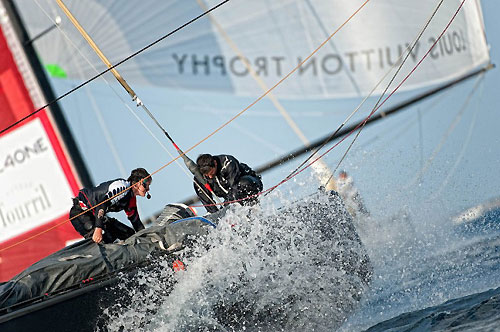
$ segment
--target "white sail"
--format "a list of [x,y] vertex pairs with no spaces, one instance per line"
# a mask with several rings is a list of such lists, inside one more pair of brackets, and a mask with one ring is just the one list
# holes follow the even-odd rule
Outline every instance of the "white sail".
[[[129,82],[182,89],[224,92],[242,96],[262,95],[263,90],[241,59],[246,58],[259,78],[270,88],[310,54],[361,5],[363,1],[287,0],[279,1],[257,0],[252,1],[230,1],[200,20],[176,33],[147,51],[119,66],[120,72]],[[366,95],[394,63],[418,34],[439,2],[435,0],[414,1],[378,0],[370,2],[318,52],[273,93],[280,98],[339,98]],[[220,2],[215,0],[197,1],[123,1],[67,0],[66,4],[111,62],[115,63],[192,19]],[[406,90],[418,88],[451,80],[489,61],[488,49],[484,36],[480,7],[476,1],[468,0],[464,5],[450,27],[424,62],[400,90]],[[100,70],[106,69],[57,6],[56,1],[36,0],[40,7],[20,1],[19,7],[31,37],[36,35],[51,25],[50,18],[40,12],[45,10],[53,20],[59,15],[62,19],[61,28],[67,36],[59,32],[50,32],[36,43],[42,63],[60,69],[59,75],[82,80],[95,76],[95,71],[75,50],[71,42]],[[407,72],[420,60],[437,38],[460,5],[461,1],[453,0],[444,2],[414,49],[403,71]],[[380,86],[374,93],[381,93],[384,87]]]
[[[352,15],[365,1],[286,0],[280,1],[242,1],[232,0],[116,68],[184,150],[192,146],[230,118],[254,101],[309,55]],[[323,47],[305,64],[242,117],[190,153],[193,159],[200,153],[229,153],[255,167],[332,132],[356,106],[338,106],[356,99],[348,96],[365,96],[387,72],[408,43],[413,42],[441,1],[436,0],[414,1],[377,0],[369,2]],[[65,4],[112,63],[116,63],[221,2],[192,0],[174,1],[86,1],[64,0]],[[16,0],[16,4],[41,61],[52,75],[51,82],[60,96],[83,80],[93,77],[106,67],[53,0]],[[408,90],[448,81],[472,70],[489,61],[479,2],[475,0],[467,0],[441,41],[399,90]],[[102,119],[112,127],[110,135],[117,144],[117,149],[127,170],[138,166],[138,161],[146,165],[164,164],[172,159],[157,146],[115,96],[113,91],[96,80],[87,86],[103,107]],[[102,142],[108,141],[89,109],[95,108],[79,90],[61,100],[77,142],[94,177],[102,181],[120,174],[110,157],[111,153]],[[460,0],[446,0],[442,4],[403,68],[397,82],[415,66],[446,26],[460,6]],[[157,187],[177,187],[166,199],[176,201],[192,194],[191,179],[172,168],[154,178]],[[320,186],[329,178],[335,164],[329,163],[330,170],[320,164],[322,159],[314,164],[324,176]],[[58,17],[61,21],[60,27],[35,38],[53,25]],[[277,179],[265,180],[269,185],[287,175],[294,166],[288,167]],[[148,212],[157,211],[152,200],[143,204]],[[252,69],[244,67],[239,55],[249,60]],[[379,93],[387,86],[381,83],[375,93]],[[155,141],[162,142],[160,133]],[[111,83],[116,81],[108,74]]]
[[[216,10],[118,67],[121,74],[143,96],[155,115],[184,150],[200,141],[274,85],[310,54],[350,17],[365,1],[311,0],[253,1],[231,0]],[[302,67],[274,90],[272,104],[265,100],[189,154],[195,159],[197,153],[230,153],[252,166],[258,166],[333,130],[346,118],[336,114],[353,111],[351,107],[334,107],[330,100],[344,98],[334,105],[346,102],[347,97],[366,95],[387,72],[409,43],[415,39],[440,1],[436,0],[372,0]],[[112,63],[116,63],[199,15],[220,2],[191,0],[131,1],[64,0],[64,2]],[[93,77],[106,68],[53,0],[13,0],[32,39],[49,28],[59,16],[61,20],[60,29],[54,29],[32,42],[40,60],[52,76],[51,81],[59,97],[82,81]],[[482,17],[478,1],[467,0],[442,39],[399,91],[410,90],[449,81],[475,69],[489,61],[488,47],[484,35]],[[110,124],[117,147],[127,170],[143,166],[154,172],[172,159],[159,149],[113,95],[113,90],[94,82],[87,86],[105,109],[102,121]],[[94,178],[102,181],[116,177],[120,172],[115,170],[98,120],[93,118],[88,96],[79,90],[61,100],[68,122]],[[178,201],[193,194],[191,178],[172,168],[154,175],[154,190],[162,194],[156,199],[140,203],[141,216],[149,216],[158,211],[158,202]],[[452,18],[462,1],[445,0],[400,73],[405,76],[424,55]],[[274,185],[294,168],[286,166],[272,177],[264,178],[265,188]],[[71,193],[67,190],[59,192],[58,200],[68,197],[64,204],[70,204]],[[243,64],[240,55],[248,60],[255,75]],[[0,145],[12,150],[5,134]],[[286,125],[281,117],[286,111],[289,115]],[[382,83],[375,93],[381,93],[386,86]],[[341,157],[336,156],[329,166],[334,166]],[[11,229],[10,236],[25,230]],[[78,190],[76,183],[68,190]],[[17,175],[13,182],[22,182]]]

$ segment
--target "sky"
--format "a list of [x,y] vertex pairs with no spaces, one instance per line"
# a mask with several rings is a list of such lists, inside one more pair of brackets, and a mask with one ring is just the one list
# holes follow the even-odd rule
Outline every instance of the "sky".
[[[343,161],[339,163],[348,146],[349,140],[335,148],[322,159],[332,168],[346,169],[352,176],[372,214],[385,217],[405,211],[423,218],[449,217],[465,209],[500,196],[500,136],[498,132],[498,115],[500,76],[496,68],[491,70],[479,81],[472,79],[373,126],[364,129]],[[139,201],[140,212],[145,218],[159,212],[166,203],[182,201],[193,195],[191,180],[183,166],[170,165],[162,169],[177,153],[149,118],[138,110],[137,115],[159,139],[152,138],[148,132],[138,125],[135,117],[103,82],[94,82],[60,101],[95,184],[119,177],[127,177],[130,170],[136,167],[144,167],[154,174],[151,189],[152,199]],[[186,150],[216,128],[206,126],[213,123],[222,124],[255,99],[251,98],[226,99],[217,94],[193,93],[138,86],[138,93],[180,147]],[[271,106],[269,101],[262,100],[248,113],[189,153],[194,160],[201,153],[232,154],[249,165],[257,167],[290,151],[290,146],[297,148],[302,145],[279,116],[265,113]],[[299,102],[289,103],[287,108],[308,137],[315,139],[333,131],[359,102],[356,98],[334,103],[325,99],[306,103]],[[496,33],[500,28],[496,15],[500,10],[499,0],[482,0],[482,7],[492,64],[500,64],[500,36]],[[315,190],[319,185],[308,170],[280,187],[280,194],[296,199]],[[263,175],[264,187],[269,188],[289,174],[307,155],[283,166]],[[116,147],[114,152],[107,146],[98,115],[92,111],[96,104],[103,110],[101,116]],[[61,95],[77,84],[67,80],[51,79],[56,95]],[[412,94],[402,93],[389,100],[387,105],[393,105]],[[113,85],[122,99],[127,99],[120,87]],[[274,134],[268,137],[261,137],[260,131]],[[115,152],[119,156],[120,162],[113,156]]]

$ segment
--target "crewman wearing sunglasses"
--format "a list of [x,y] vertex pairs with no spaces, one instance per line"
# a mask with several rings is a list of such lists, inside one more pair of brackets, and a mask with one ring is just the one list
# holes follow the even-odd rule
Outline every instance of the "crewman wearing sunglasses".
[[[150,174],[143,168],[138,168],[133,170],[127,180],[121,178],[104,182],[95,187],[81,189],[78,194],[73,200],[73,206],[70,211],[69,215],[73,226],[78,233],[87,239],[91,238],[95,243],[113,243],[116,239],[125,240],[136,232],[145,228],[139,217],[136,201],[136,196],[151,198],[148,192],[152,181]],[[107,217],[106,212],[118,212],[124,210],[133,227],[133,229],[114,218]]]

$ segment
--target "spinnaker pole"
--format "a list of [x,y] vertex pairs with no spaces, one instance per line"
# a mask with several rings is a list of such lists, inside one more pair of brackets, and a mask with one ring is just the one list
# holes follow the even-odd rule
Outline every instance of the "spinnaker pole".
[[56,0],[59,6],[77,29],[85,40],[86,40],[99,57],[106,65],[117,80],[127,92],[130,96],[137,104],[137,106],[141,106],[155,123],[159,127],[174,146],[176,150],[182,152],[180,149],[168,133],[161,125],[152,114],[143,102],[140,100],[135,92],[129,85],[116,69],[111,67],[114,67],[89,35],[76,19],[65,5],[62,0]]
[[[144,103],[140,99],[135,92],[111,63],[93,40],[66,6],[62,0],[56,0],[58,5],[82,36],[89,44],[99,57],[110,70],[111,72],[117,80],[127,92],[135,103],[143,109],[160,129],[172,144],[182,158],[187,168],[204,187],[212,192],[205,179],[200,172],[197,166],[179,147],[168,133],[153,115]],[[199,185],[195,180],[195,185]],[[217,196],[213,196],[217,199]]]

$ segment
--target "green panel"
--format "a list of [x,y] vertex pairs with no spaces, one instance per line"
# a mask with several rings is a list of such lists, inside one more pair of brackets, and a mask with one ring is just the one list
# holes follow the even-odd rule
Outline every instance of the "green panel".
[[66,72],[58,65],[56,64],[46,64],[45,67],[48,72],[52,77],[61,78],[66,78],[67,76]]

